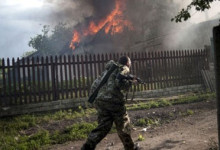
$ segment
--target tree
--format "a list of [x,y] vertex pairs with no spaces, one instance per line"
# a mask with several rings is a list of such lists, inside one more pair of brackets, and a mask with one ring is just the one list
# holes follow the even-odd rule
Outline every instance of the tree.
[[182,22],[182,18],[185,21],[189,19],[191,16],[189,11],[193,8],[191,7],[195,7],[195,10],[198,11],[203,11],[207,9],[210,9],[211,8],[210,4],[215,0],[194,0],[187,6],[188,7],[184,9],[184,7],[173,19],[172,17],[171,21],[180,22]]
[[46,54],[50,53],[50,49],[47,48],[49,48],[48,45],[49,38],[48,33],[50,29],[51,28],[47,25],[44,25],[42,30],[42,34],[38,34],[36,37],[32,38],[31,39],[28,44],[31,47],[37,50],[38,51],[42,52],[42,54]]
[[39,34],[31,39],[28,44],[31,47],[37,50],[38,51],[40,51],[43,56],[50,55],[56,55],[71,38],[72,34],[72,30],[65,25],[67,24],[61,23],[60,23],[54,27],[52,31],[51,32],[50,26],[46,25],[44,25],[42,30],[42,34]]

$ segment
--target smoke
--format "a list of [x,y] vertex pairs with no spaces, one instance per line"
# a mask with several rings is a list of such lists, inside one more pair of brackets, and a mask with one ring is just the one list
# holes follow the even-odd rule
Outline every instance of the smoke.
[[[212,36],[212,27],[218,24],[216,17],[219,19],[220,15],[214,16],[219,13],[220,2],[215,2],[211,5],[211,9],[205,12],[197,12],[193,7],[190,12],[192,16],[188,21],[179,23],[171,22],[171,18],[178,14],[178,13],[182,8],[186,8],[187,5],[190,4],[191,0],[181,1],[183,0],[169,0],[163,1],[163,3],[159,0],[152,1],[148,0],[144,0],[136,1],[129,0],[128,14],[128,15],[134,24],[137,31],[132,35],[134,36],[133,40],[136,41],[130,46],[133,51],[153,51],[157,50],[188,49],[195,49],[202,48],[206,45],[210,45],[210,39]],[[134,13],[129,10],[139,10]]]
[[65,0],[45,0],[45,1],[44,5],[48,7],[48,6],[51,7],[51,11],[52,10],[49,16],[50,21],[55,23],[62,22],[67,22],[71,24],[83,23],[87,18],[99,19],[105,16],[111,11],[114,6],[114,1],[112,0]]
[[[175,22],[171,22],[171,18],[178,14],[181,9],[186,7],[191,1],[191,0],[184,1],[180,0],[168,0],[161,2],[161,0],[126,0],[126,9],[124,13],[124,17],[132,23],[134,27],[133,31],[126,30],[121,34],[116,35],[112,36],[105,35],[104,33],[98,33],[94,37],[84,38],[79,49],[85,49],[89,51],[94,48],[98,53],[104,50],[107,51],[130,51],[149,51],[154,50],[177,49],[196,48],[200,48],[204,46],[203,44],[209,44],[208,41],[209,37],[201,38],[195,38],[200,35],[196,27],[189,27],[193,26],[198,18],[195,19],[195,11],[191,11],[192,17],[189,21],[176,24]],[[115,4],[115,0],[50,0],[46,0],[44,5],[50,5],[53,11],[50,15],[51,20],[55,22],[67,22],[75,26],[75,29],[85,28],[89,23],[92,20],[96,22],[105,17],[114,9]],[[201,31],[203,35],[208,32]],[[207,15],[205,19],[208,19]]]
[[[218,21],[220,17],[219,11],[220,3],[216,1],[211,4],[211,9],[207,10],[204,12],[199,12],[194,9],[194,8],[190,11],[191,13],[191,17],[188,21],[176,24],[177,23],[168,24],[167,28],[168,28],[172,29],[169,35],[168,35],[164,38],[163,43],[164,49],[199,49],[204,48],[205,45],[211,45],[210,40],[212,37],[212,30],[214,26],[218,25]],[[189,0],[185,2],[178,2],[179,7],[178,12],[182,8],[186,8],[187,4],[191,3],[190,2]]]

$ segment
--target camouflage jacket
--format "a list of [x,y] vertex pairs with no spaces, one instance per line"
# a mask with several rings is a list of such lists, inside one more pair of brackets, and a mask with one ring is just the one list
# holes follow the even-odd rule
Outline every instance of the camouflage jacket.
[[[118,64],[119,66],[110,76],[107,82],[100,90],[96,99],[96,101],[105,101],[111,103],[120,104],[124,104],[125,102],[125,98],[124,94],[128,91],[131,85],[131,82],[125,79],[121,81],[120,81],[116,78],[119,73],[123,75],[125,75],[129,74],[130,71],[128,67],[124,65]],[[106,65],[106,70],[111,67],[112,63],[114,63],[114,61],[110,60]],[[104,75],[104,72],[103,73]]]

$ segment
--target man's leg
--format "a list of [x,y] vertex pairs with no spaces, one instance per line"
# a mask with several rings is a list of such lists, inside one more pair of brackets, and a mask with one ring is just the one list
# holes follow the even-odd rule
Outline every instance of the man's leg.
[[115,123],[118,134],[118,135],[120,138],[124,146],[125,150],[134,150],[134,144],[130,134],[131,132],[130,120],[126,111],[124,114],[117,116],[116,116],[114,121]]
[[86,143],[84,144],[81,150],[94,150],[96,146],[108,133],[111,129],[113,123],[113,119],[110,114],[103,112],[98,112],[98,124],[97,128],[96,128],[93,130],[91,132],[88,136]]

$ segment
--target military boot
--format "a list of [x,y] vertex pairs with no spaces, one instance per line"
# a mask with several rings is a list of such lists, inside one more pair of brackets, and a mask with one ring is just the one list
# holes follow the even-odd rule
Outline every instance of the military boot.
[[91,145],[87,143],[86,143],[82,146],[81,150],[95,150],[95,146]]
[[139,143],[135,143],[134,148],[134,150],[143,150],[140,146],[140,144]]

